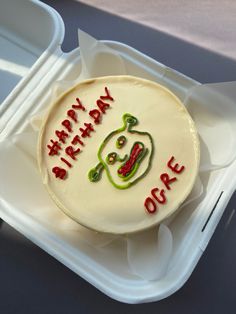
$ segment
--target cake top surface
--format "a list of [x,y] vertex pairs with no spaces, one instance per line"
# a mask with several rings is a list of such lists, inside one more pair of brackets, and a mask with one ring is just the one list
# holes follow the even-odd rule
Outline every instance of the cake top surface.
[[159,223],[176,211],[191,191],[198,173],[199,159],[199,142],[194,123],[184,106],[176,96],[163,86],[150,81],[130,76],[110,76],[87,80],[80,83],[68,91],[53,103],[43,122],[39,138],[38,153],[39,166],[43,180],[52,198],[64,212],[79,223],[94,230],[118,234],[123,234],[146,229]]

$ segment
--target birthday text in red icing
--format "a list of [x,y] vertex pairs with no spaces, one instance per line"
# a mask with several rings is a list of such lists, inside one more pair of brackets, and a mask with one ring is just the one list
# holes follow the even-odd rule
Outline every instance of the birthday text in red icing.
[[[48,155],[54,158],[57,157],[62,161],[64,165],[63,167],[56,165],[52,168],[52,172],[56,178],[63,180],[67,178],[69,169],[73,167],[73,163],[77,161],[79,155],[85,146],[87,138],[90,138],[95,130],[95,126],[102,122],[102,117],[111,106],[111,104],[114,100],[108,88],[105,86],[103,94],[96,101],[94,108],[87,113],[86,107],[85,107],[80,98],[76,98],[75,103],[70,105],[65,111],[65,116],[61,119],[60,127],[54,131],[54,138],[51,138],[47,145]],[[89,115],[89,120],[85,122],[80,122],[80,118],[85,114]]]

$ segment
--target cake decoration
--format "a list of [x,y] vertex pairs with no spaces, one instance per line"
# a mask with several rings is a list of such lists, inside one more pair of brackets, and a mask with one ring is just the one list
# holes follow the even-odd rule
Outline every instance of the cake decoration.
[[38,156],[39,166],[43,181],[53,201],[69,216],[82,225],[97,231],[118,234],[123,234],[135,232],[146,229],[158,224],[178,210],[180,206],[192,190],[198,173],[200,154],[198,135],[193,120],[180,100],[169,90],[163,86],[148,80],[130,76],[108,76],[89,80],[79,83],[55,100],[43,122],[39,137],[38,150]]
[[[70,133],[74,133],[73,127],[73,123],[78,123],[78,115],[77,110],[86,111],[86,109],[83,105],[80,99],[76,97],[77,104],[72,104],[71,108],[67,112],[67,116],[72,120],[64,119],[60,124],[67,130],[55,130],[55,134],[59,140],[50,139],[50,144],[46,145],[49,150],[48,154],[49,156],[60,155],[60,150],[62,150],[61,143],[66,144],[66,140],[70,137]],[[80,153],[81,149],[80,147],[73,147],[79,144],[84,147],[84,143],[81,139],[80,136],[83,138],[90,137],[91,133],[95,131],[92,123],[84,122],[84,127],[79,127],[80,135],[76,134],[70,143],[74,146],[68,145],[64,150],[66,155],[70,157],[72,160],[76,160],[77,153]],[[107,87],[104,87],[105,95],[101,95],[96,101],[97,107],[101,110],[95,109],[89,110],[89,116],[93,118],[95,124],[101,123],[102,114],[105,114],[107,109],[111,106],[109,103],[103,102],[108,100],[112,101],[114,100],[109,91]],[[55,177],[64,180],[67,176],[67,171],[63,168],[56,166],[52,168],[52,171],[55,175]],[[72,165],[70,161],[63,157],[59,159],[71,169]]]
[[[105,169],[108,179],[115,188],[122,189],[127,189],[144,177],[151,167],[151,162],[153,154],[154,146],[151,135],[147,132],[136,131],[132,128],[138,124],[138,119],[127,113],[122,116],[123,122],[123,126],[109,134],[102,143],[98,151],[98,158],[100,162],[96,166],[96,167],[90,170],[88,176],[90,181],[93,182],[100,180],[103,169]],[[139,166],[146,158],[146,164],[145,169],[136,175],[139,170]],[[133,143],[129,152],[125,150],[125,145],[128,141]],[[107,147],[112,140],[115,141],[115,146]],[[146,144],[145,146],[144,139],[146,139]]]
[[[147,211],[147,212],[151,214],[156,213],[159,204],[165,204],[167,201],[166,190],[171,190],[172,183],[176,181],[178,177],[172,175],[171,177],[167,172],[160,174],[160,179],[164,185],[165,189],[158,190],[160,189],[156,187],[151,190],[151,196],[147,197],[145,200],[144,204]],[[182,172],[185,168],[185,166],[181,166],[177,163],[173,164],[173,163],[175,159],[173,155],[167,163],[167,166],[173,173],[178,175],[182,173]]]

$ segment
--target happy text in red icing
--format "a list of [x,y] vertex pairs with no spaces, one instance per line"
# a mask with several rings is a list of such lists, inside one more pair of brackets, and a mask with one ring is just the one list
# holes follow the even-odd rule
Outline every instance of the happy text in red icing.
[[66,111],[65,109],[65,115],[63,119],[60,124],[62,129],[55,130],[55,138],[51,139],[47,145],[48,151],[48,156],[58,156],[63,163],[65,164],[65,168],[60,167],[55,165],[52,169],[52,172],[56,178],[63,180],[67,178],[67,172],[69,168],[73,167],[73,163],[78,159],[78,154],[82,152],[82,149],[85,145],[84,139],[91,137],[93,132],[95,132],[94,126],[101,123],[103,114],[105,114],[106,110],[110,108],[110,102],[113,102],[114,100],[106,86],[104,90],[105,93],[99,97],[96,101],[96,107],[88,112],[90,119],[92,119],[94,124],[88,121],[80,124],[80,116],[86,113],[86,108],[82,103],[80,98],[76,98],[76,103],[71,105]]

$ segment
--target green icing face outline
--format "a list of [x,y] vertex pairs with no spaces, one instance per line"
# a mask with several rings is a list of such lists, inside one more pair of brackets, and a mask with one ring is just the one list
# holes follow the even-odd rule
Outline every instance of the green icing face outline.
[[[88,177],[91,182],[96,182],[100,180],[102,175],[103,170],[105,169],[108,178],[111,183],[115,187],[119,189],[126,189],[135,184],[139,181],[147,174],[150,169],[154,150],[154,145],[152,137],[148,132],[144,132],[133,130],[133,127],[137,125],[139,121],[135,117],[128,113],[125,113],[122,118],[123,122],[123,126],[109,134],[102,143],[99,148],[97,156],[98,156],[99,162],[96,166],[89,171]],[[134,142],[131,148],[129,153],[122,157],[116,152],[111,151],[111,152],[107,154],[106,158],[102,157],[102,154],[106,147],[108,142],[114,137],[120,133],[125,132],[123,131],[127,131],[127,135],[136,135],[141,139],[145,137],[149,139],[150,149],[146,147],[144,141],[139,140]],[[122,150],[123,147],[125,147],[128,141],[127,137],[123,134],[117,137],[115,145],[117,150]],[[118,161],[120,164],[116,174],[119,179],[120,177],[120,184],[116,183],[110,171],[110,167],[114,166]],[[137,174],[141,164],[147,157],[148,159],[146,162],[147,166],[145,170],[138,176],[134,176]]]

